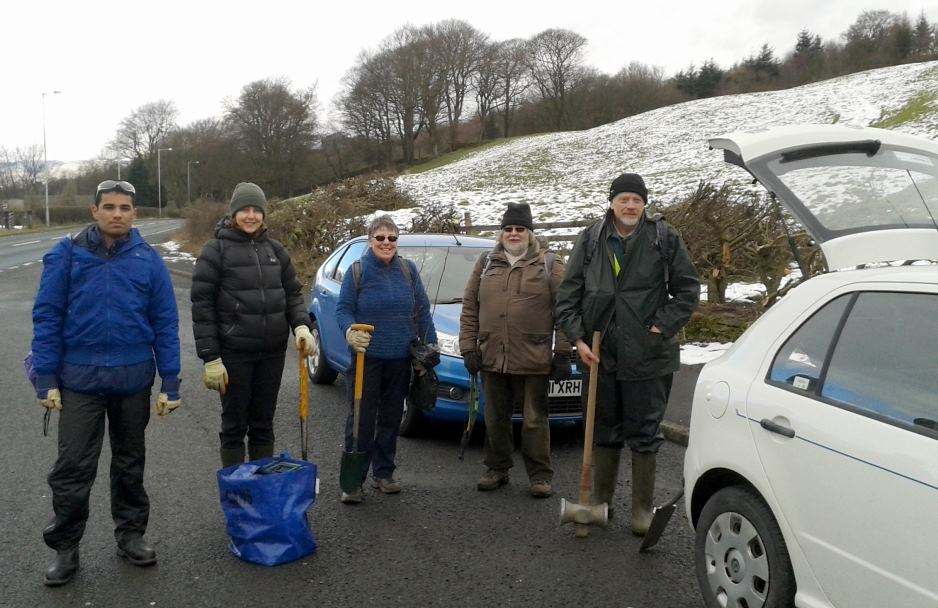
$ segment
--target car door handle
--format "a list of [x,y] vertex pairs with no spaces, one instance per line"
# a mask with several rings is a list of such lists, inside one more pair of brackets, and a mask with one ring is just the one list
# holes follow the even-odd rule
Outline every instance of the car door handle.
[[779,424],[767,419],[762,419],[760,422],[761,427],[768,431],[790,438],[794,438],[796,434],[794,430],[788,427]]

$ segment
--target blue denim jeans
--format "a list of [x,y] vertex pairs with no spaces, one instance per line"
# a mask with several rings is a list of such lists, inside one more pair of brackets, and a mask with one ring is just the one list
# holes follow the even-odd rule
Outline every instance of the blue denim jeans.
[[[403,412],[404,400],[408,392],[411,374],[411,359],[379,359],[365,356],[364,377],[357,451],[368,453],[370,466],[374,478],[391,479],[395,469],[395,458],[398,434]],[[352,451],[354,416],[354,384],[356,361],[353,357],[353,363],[346,373],[346,381],[349,412],[346,424],[345,451]]]

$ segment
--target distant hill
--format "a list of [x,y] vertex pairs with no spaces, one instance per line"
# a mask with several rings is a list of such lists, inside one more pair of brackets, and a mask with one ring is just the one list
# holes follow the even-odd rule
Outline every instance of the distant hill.
[[[889,128],[938,139],[938,61],[877,69],[786,90],[709,98],[668,106],[585,131],[555,133],[514,139],[467,156],[458,162],[425,172],[397,177],[398,187],[412,195],[418,203],[451,202],[460,210],[469,210],[474,224],[498,223],[507,202],[530,202],[537,221],[573,220],[601,212],[606,204],[606,192],[611,179],[625,170],[641,173],[649,186],[650,198],[664,203],[686,196],[701,179],[746,181],[742,170],[724,164],[722,154],[707,150],[707,138],[729,132],[803,123],[832,123]],[[393,213],[405,225],[411,212],[404,210]]]

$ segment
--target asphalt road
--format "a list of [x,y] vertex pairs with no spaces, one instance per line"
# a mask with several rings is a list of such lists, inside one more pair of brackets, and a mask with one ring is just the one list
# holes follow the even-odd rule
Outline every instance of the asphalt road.
[[[41,265],[24,265],[50,247],[55,238],[49,233],[22,240],[41,240],[16,251],[14,237],[0,238],[0,337],[2,414],[0,447],[0,606],[512,606],[701,607],[692,566],[692,537],[681,507],[658,546],[650,554],[638,555],[639,541],[628,532],[628,465],[625,461],[618,490],[617,517],[606,530],[594,530],[587,540],[575,540],[572,529],[557,526],[560,496],[577,500],[582,441],[574,430],[554,432],[555,496],[545,500],[529,499],[519,453],[511,485],[495,493],[478,493],[473,486],[482,469],[481,434],[476,435],[462,463],[456,459],[460,427],[434,427],[416,439],[400,439],[398,461],[404,492],[397,496],[376,495],[368,488],[364,504],[350,507],[338,502],[338,465],[346,407],[342,380],[332,387],[311,386],[311,460],[320,466],[322,492],[309,515],[320,547],[315,556],[270,569],[241,562],[228,552],[215,479],[220,405],[217,397],[203,389],[192,339],[188,281],[174,274],[183,349],[183,406],[168,418],[152,417],[148,430],[147,486],[152,504],[148,537],[158,549],[159,565],[138,570],[116,556],[109,511],[108,486],[109,447],[103,450],[86,533],[81,546],[82,567],[76,579],[66,587],[52,590],[41,585],[43,569],[53,553],[42,544],[41,532],[52,510],[45,476],[55,458],[55,432],[41,436],[42,411],[21,371],[31,336],[30,314]],[[276,418],[277,448],[299,453],[296,358],[288,356]],[[660,452],[656,502],[662,502],[680,488],[683,447],[667,442]],[[165,223],[141,224],[157,241],[169,238]]]

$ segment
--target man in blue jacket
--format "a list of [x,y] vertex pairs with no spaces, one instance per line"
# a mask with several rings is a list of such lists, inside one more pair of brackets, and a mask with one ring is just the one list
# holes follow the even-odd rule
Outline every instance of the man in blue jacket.
[[149,501],[143,483],[145,456],[145,429],[148,423],[151,389],[157,368],[163,381],[155,408],[162,417],[179,407],[180,365],[177,306],[169,273],[159,254],[149,246],[132,225],[135,215],[135,189],[129,182],[108,180],[99,184],[91,211],[94,222],[76,236],[64,239],[43,257],[44,267],[33,310],[34,335],[32,345],[37,394],[42,407],[59,411],[57,460],[47,479],[53,494],[54,520],[42,531],[46,544],[58,553],[46,572],[45,585],[56,586],[69,582],[80,565],[78,549],[88,515],[90,490],[95,479],[107,416],[112,457],[110,471],[111,508],[119,554],[137,567],[156,563],[155,551],[143,538],[148,523]]

